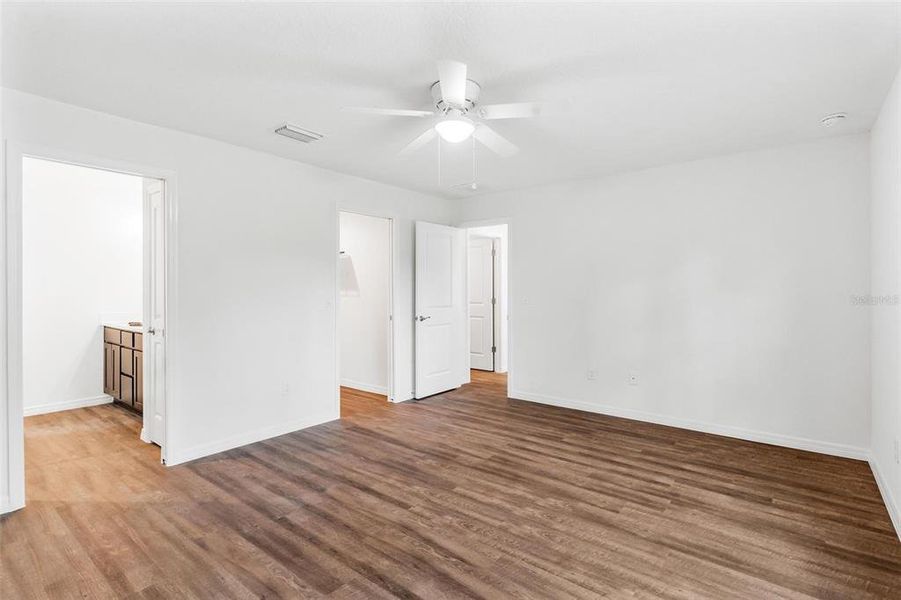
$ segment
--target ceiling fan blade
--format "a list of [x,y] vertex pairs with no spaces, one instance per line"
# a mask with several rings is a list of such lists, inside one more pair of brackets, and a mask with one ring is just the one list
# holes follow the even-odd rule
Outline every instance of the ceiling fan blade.
[[417,150],[429,142],[436,137],[437,133],[433,127],[430,127],[402,149],[399,153],[400,156],[406,156]]
[[427,111],[407,109],[369,108],[371,107],[344,107],[340,110],[344,112],[351,112],[365,114],[413,117],[427,117],[434,116],[434,111]]
[[508,157],[513,155],[520,151],[518,147],[489,127],[483,124],[476,125],[473,137],[489,149],[503,157]]
[[457,61],[447,60],[442,60],[437,62],[439,77],[439,81],[442,97],[445,103],[458,107],[462,107],[465,103],[467,68],[466,64]]
[[477,107],[476,111],[479,117],[486,120],[516,118],[528,118],[538,116],[541,110],[541,106],[539,103],[527,102],[513,103],[486,105],[481,105]]

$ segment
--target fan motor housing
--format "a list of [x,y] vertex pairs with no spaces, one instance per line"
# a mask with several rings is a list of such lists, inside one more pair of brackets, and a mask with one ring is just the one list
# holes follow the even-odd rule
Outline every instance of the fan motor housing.
[[447,104],[442,97],[440,83],[441,82],[437,81],[431,85],[430,92],[438,111],[445,114],[452,109],[459,109],[466,113],[473,109],[478,100],[480,94],[481,88],[477,82],[467,79],[466,82],[466,100],[464,106],[460,107]]

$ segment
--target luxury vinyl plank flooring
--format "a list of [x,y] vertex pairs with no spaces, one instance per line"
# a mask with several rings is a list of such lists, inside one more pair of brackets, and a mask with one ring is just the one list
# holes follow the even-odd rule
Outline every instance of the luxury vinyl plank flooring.
[[170,468],[159,466],[157,450],[138,441],[140,422],[131,415],[110,405],[27,418],[26,425],[28,507],[0,520],[0,596],[4,598],[322,598],[351,600],[389,598],[901,598],[901,549],[866,463],[506,399],[504,376],[473,371],[473,383],[452,393],[394,406],[377,394],[342,388],[342,420]]

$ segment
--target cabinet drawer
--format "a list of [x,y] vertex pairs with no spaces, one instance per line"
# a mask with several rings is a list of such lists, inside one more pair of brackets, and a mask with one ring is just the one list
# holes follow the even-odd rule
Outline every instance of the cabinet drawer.
[[121,355],[121,373],[126,375],[133,376],[134,374],[134,351],[128,348],[123,347],[120,349]]
[[104,341],[110,343],[117,344],[121,344],[120,330],[115,329],[107,327],[104,327]]
[[137,333],[134,336],[134,350],[143,350],[143,334]]
[[122,331],[120,333],[121,345],[128,348],[134,348],[134,335],[132,332]]
[[132,377],[122,374],[120,377],[120,401],[132,407],[134,398],[133,389],[133,381]]

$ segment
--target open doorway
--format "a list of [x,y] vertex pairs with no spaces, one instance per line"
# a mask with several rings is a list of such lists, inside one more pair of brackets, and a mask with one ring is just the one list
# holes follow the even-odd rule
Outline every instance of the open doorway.
[[490,382],[506,385],[506,374],[508,370],[508,270],[507,266],[508,250],[508,228],[506,223],[468,228],[468,252],[467,275],[470,352],[469,357],[472,382]]
[[339,266],[338,353],[341,413],[343,418],[385,410],[392,395],[391,260],[391,246],[392,224],[390,219],[347,212],[339,212]]
[[[165,327],[167,288],[167,181],[143,175],[136,169],[88,165],[77,157],[46,151],[28,153],[10,143],[7,155],[7,232],[10,252],[7,264],[8,341],[7,345],[9,477],[10,494],[2,510],[14,510],[25,505],[27,453],[29,486],[47,479],[41,468],[61,470],[65,462],[99,454],[140,455],[165,462]],[[158,448],[141,442],[154,442]]]
[[165,435],[165,403],[162,397],[163,355],[162,327],[165,313],[164,182],[160,179],[34,157],[22,157],[22,253],[21,272],[22,324],[21,349],[23,414],[27,417],[108,404],[133,421],[137,438],[163,446]]

